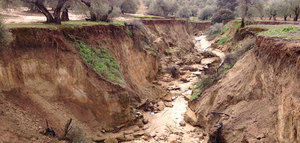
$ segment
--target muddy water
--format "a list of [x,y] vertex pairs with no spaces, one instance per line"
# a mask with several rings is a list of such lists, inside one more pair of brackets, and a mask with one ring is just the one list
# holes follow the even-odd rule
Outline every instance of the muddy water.
[[[184,65],[178,69],[181,71],[186,73],[177,79],[173,79],[170,74],[166,73],[157,78],[158,80],[157,82],[170,91],[173,101],[168,103],[172,104],[172,107],[166,107],[161,111],[156,113],[152,112],[145,112],[143,117],[150,122],[143,127],[144,136],[140,137],[128,142],[133,143],[142,143],[146,142],[153,143],[169,143],[173,142],[180,143],[198,143],[207,142],[208,138],[204,133],[203,130],[197,127],[194,127],[184,121],[184,115],[187,110],[188,106],[188,102],[191,96],[193,88],[196,85],[203,72],[199,69],[207,68],[207,65],[198,64],[190,65],[187,66],[195,67],[200,70],[194,72],[190,71],[183,71],[183,67],[188,65]],[[209,52],[214,55],[221,58],[223,62],[225,58],[225,54],[220,50],[211,48],[211,42],[207,41],[206,36],[202,35],[204,36],[194,37],[195,49],[199,52]],[[185,79],[186,81],[184,82],[180,79]]]
[[203,52],[207,52],[212,54],[215,55],[221,59],[221,63],[220,66],[222,65],[225,59],[225,55],[226,56],[221,50],[217,49],[211,48],[211,42],[207,40],[205,35],[201,35],[203,36],[195,37],[194,36],[195,47],[199,53],[200,52],[203,53]]
[[204,52],[211,46],[211,42],[207,41],[206,36],[204,35],[198,37],[194,37],[195,48],[196,48],[198,52]]
[[[198,71],[194,72],[188,71],[183,78],[189,81],[187,82],[183,82],[179,79],[172,79],[168,73],[158,78],[161,85],[167,89],[169,89],[171,94],[174,95],[172,103],[173,107],[167,107],[160,112],[156,113],[145,113],[144,116],[149,122],[145,127],[145,132],[151,136],[148,140],[140,139],[131,142],[140,143],[144,142],[157,143],[155,142],[164,143],[176,142],[183,143],[199,143],[207,141],[207,137],[203,136],[203,132],[201,129],[192,126],[184,121],[184,115],[187,110],[188,106],[188,101],[191,96],[193,88],[198,81],[202,73]],[[221,51],[214,49],[210,49],[211,42],[207,41],[206,36],[202,35],[204,36],[194,37],[195,47],[198,52],[210,52],[221,58],[223,60],[225,56]],[[203,66],[195,64],[190,66],[196,67]],[[164,79],[170,79],[172,80],[162,80]],[[186,125],[182,126],[183,122]]]

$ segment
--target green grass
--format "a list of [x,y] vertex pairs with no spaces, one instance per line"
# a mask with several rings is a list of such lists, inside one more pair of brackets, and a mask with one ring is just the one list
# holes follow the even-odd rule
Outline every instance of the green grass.
[[82,43],[75,43],[78,48],[79,48],[80,54],[84,62],[96,72],[111,82],[123,86],[125,85],[125,82],[122,76],[121,68],[120,67],[117,62],[115,58],[111,56],[109,52],[106,49],[102,48],[99,45],[99,48],[95,48],[87,45],[81,42]]
[[[274,37],[281,38],[289,40],[290,39],[296,39],[298,38],[297,35],[300,35],[300,28],[297,28],[293,26],[282,26],[280,27],[267,27],[268,30],[263,32],[260,32],[259,35],[267,36],[270,37]],[[296,36],[293,36],[293,34],[296,34]]]
[[236,24],[235,29],[235,30],[239,30],[241,27],[242,23],[240,22]]
[[129,36],[133,36],[133,34],[127,26],[126,31],[126,32]]
[[107,25],[124,26],[125,24],[126,23],[122,21],[118,21],[108,22],[99,21],[93,22],[95,21],[89,21],[79,20],[77,21],[66,21],[61,23],[61,25],[52,24],[40,23],[16,23],[6,24],[8,28],[42,28],[53,29],[57,29],[61,27],[72,27],[85,26],[102,25]]
[[231,25],[232,24],[227,24],[221,32],[220,34],[223,35],[224,34],[230,29]]
[[132,17],[141,18],[165,18],[160,16],[147,15],[131,15]]
[[229,34],[225,36],[222,36],[217,42],[218,45],[224,45],[228,42],[229,42],[231,35]]
[[212,84],[213,82],[212,78],[210,77],[206,77],[208,78],[202,78],[199,83],[198,82],[194,89],[194,92],[191,98],[190,99],[191,101],[195,99],[200,95],[201,95],[205,88],[206,88]]

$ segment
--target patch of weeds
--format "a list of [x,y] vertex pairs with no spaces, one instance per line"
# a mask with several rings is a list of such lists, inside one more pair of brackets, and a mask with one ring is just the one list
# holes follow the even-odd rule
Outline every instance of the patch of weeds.
[[222,37],[218,40],[217,44],[220,45],[225,45],[228,41],[229,43],[230,37],[232,35],[229,34],[227,35]]
[[72,128],[70,132],[69,137],[72,141],[74,143],[90,143],[91,141],[91,140],[86,138],[84,133],[83,130],[77,127],[73,127],[75,128]]
[[236,24],[235,29],[238,30],[241,28],[242,23],[240,22]]
[[190,101],[192,101],[198,97],[198,96],[202,94],[202,92],[194,92],[190,99]]
[[223,30],[222,30],[220,34],[223,35],[224,34],[230,29],[231,25],[229,24],[227,24]]
[[209,36],[219,34],[221,33],[223,28],[223,24],[221,23],[217,23],[213,25],[209,28],[208,33],[208,35],[211,35]]
[[110,22],[96,21],[89,21],[79,20],[76,20],[72,21],[65,21],[61,23],[61,25],[54,24],[38,23],[14,23],[6,24],[8,28],[39,28],[54,29],[58,29],[64,27],[78,27],[85,26],[102,25],[107,25],[124,26],[125,24],[125,22],[123,21],[114,21]]
[[133,34],[127,26],[126,31],[127,35],[132,36]]
[[211,85],[212,85],[213,81],[213,78],[212,77],[208,77],[206,78],[201,78],[200,82],[198,83],[197,84],[194,89],[194,92],[191,98],[190,99],[191,101],[195,99],[200,95],[201,95],[203,91]]
[[267,36],[270,37],[274,37],[281,38],[289,40],[292,39],[296,39],[296,37],[292,35],[300,32],[300,28],[297,28],[293,26],[283,26],[281,27],[272,27],[267,29],[269,30],[262,32],[260,32],[259,35]]
[[105,44],[109,43],[107,41],[107,40],[104,39],[103,42]]
[[224,72],[228,72],[229,70],[230,68],[231,70],[232,66],[231,64],[225,64],[224,67]]
[[111,56],[109,52],[106,49],[102,48],[99,45],[99,49],[89,46],[81,42],[82,43],[75,43],[78,48],[79,48],[81,57],[82,57],[84,62],[89,66],[96,72],[105,78],[113,83],[123,86],[125,85],[125,82],[122,76],[121,68],[120,67],[117,62],[115,58]]

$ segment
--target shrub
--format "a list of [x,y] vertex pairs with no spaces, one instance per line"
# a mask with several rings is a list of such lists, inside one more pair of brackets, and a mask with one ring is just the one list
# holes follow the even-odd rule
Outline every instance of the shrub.
[[217,42],[218,45],[223,45],[227,43],[228,42],[229,42],[231,34],[230,36],[230,34],[225,36],[224,36],[220,38]]
[[7,28],[3,23],[1,17],[0,19],[0,48],[5,47],[9,46],[8,45],[12,40],[12,35]]
[[198,18],[201,20],[207,20],[211,18],[212,17],[215,10],[214,8],[210,6],[207,6],[203,9],[202,10],[199,15]]
[[191,98],[190,99],[191,101],[195,99],[200,95],[202,94],[202,92],[210,86],[211,86],[214,80],[213,77],[207,77],[205,78],[201,78],[200,82],[196,84],[198,85],[195,86],[193,93],[194,92]]
[[86,140],[84,133],[80,128],[76,127],[72,128],[70,132],[69,137],[73,143],[87,143],[89,142],[87,138]]
[[184,6],[180,8],[176,15],[178,17],[185,18],[189,18],[192,14],[190,10],[187,6]]
[[213,25],[209,28],[208,34],[210,35],[213,35],[221,33],[223,28],[223,24],[221,23],[217,23]]
[[223,20],[231,20],[235,18],[234,13],[231,11],[227,9],[222,9],[218,11],[212,16],[212,23],[222,23]]
[[178,7],[178,3],[174,0],[156,0],[150,4],[148,11],[149,14],[160,16],[165,16],[172,15],[177,11]]
[[123,14],[124,13],[136,13],[138,9],[139,3],[137,0],[124,0],[124,1],[121,5],[120,7]]

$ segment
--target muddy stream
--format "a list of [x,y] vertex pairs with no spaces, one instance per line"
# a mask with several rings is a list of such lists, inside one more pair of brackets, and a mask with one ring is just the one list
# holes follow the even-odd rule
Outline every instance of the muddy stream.
[[[167,95],[164,99],[164,101],[160,101],[156,104],[160,112],[143,112],[144,119],[148,122],[141,128],[136,126],[130,128],[126,131],[122,133],[127,143],[146,143],[144,142],[153,143],[198,143],[207,142],[208,138],[207,136],[201,128],[192,126],[191,124],[185,122],[184,118],[190,110],[188,107],[188,102],[192,95],[192,90],[199,80],[205,68],[208,68],[208,64],[215,62],[210,58],[202,59],[201,64],[197,64],[189,65],[188,66],[199,70],[192,71],[188,71],[183,69],[186,65],[181,66],[179,70],[181,72],[185,71],[185,74],[181,76],[177,79],[172,78],[170,74],[167,73],[158,77],[159,81],[156,81],[166,89],[170,91],[170,95]],[[214,59],[218,57],[223,61],[225,56],[222,52],[216,49],[210,49],[211,43],[206,40],[206,36],[201,36],[199,37],[194,37],[195,48],[199,52],[208,52],[212,53],[216,56]],[[195,116],[191,116],[195,118]]]
[[[142,143],[146,142],[153,143],[198,143],[205,142],[207,139],[206,135],[201,128],[195,127],[184,121],[184,117],[186,112],[188,108],[188,101],[192,94],[192,91],[196,83],[199,81],[198,78],[203,73],[200,71],[188,71],[183,77],[169,81],[164,79],[170,79],[170,74],[162,75],[162,76],[158,82],[164,87],[170,90],[173,96],[169,98],[173,101],[163,103],[162,101],[158,103],[158,106],[166,107],[163,110],[157,113],[149,112],[144,112],[144,118],[150,122],[143,127],[146,134],[138,140],[129,141],[135,143]],[[198,52],[203,52],[210,51],[222,59],[224,55],[223,53],[214,49],[210,49],[211,43],[206,40],[206,36],[202,36],[198,37],[194,37],[195,47]],[[203,69],[207,65],[189,65],[199,69]],[[187,81],[182,81],[183,78]]]

